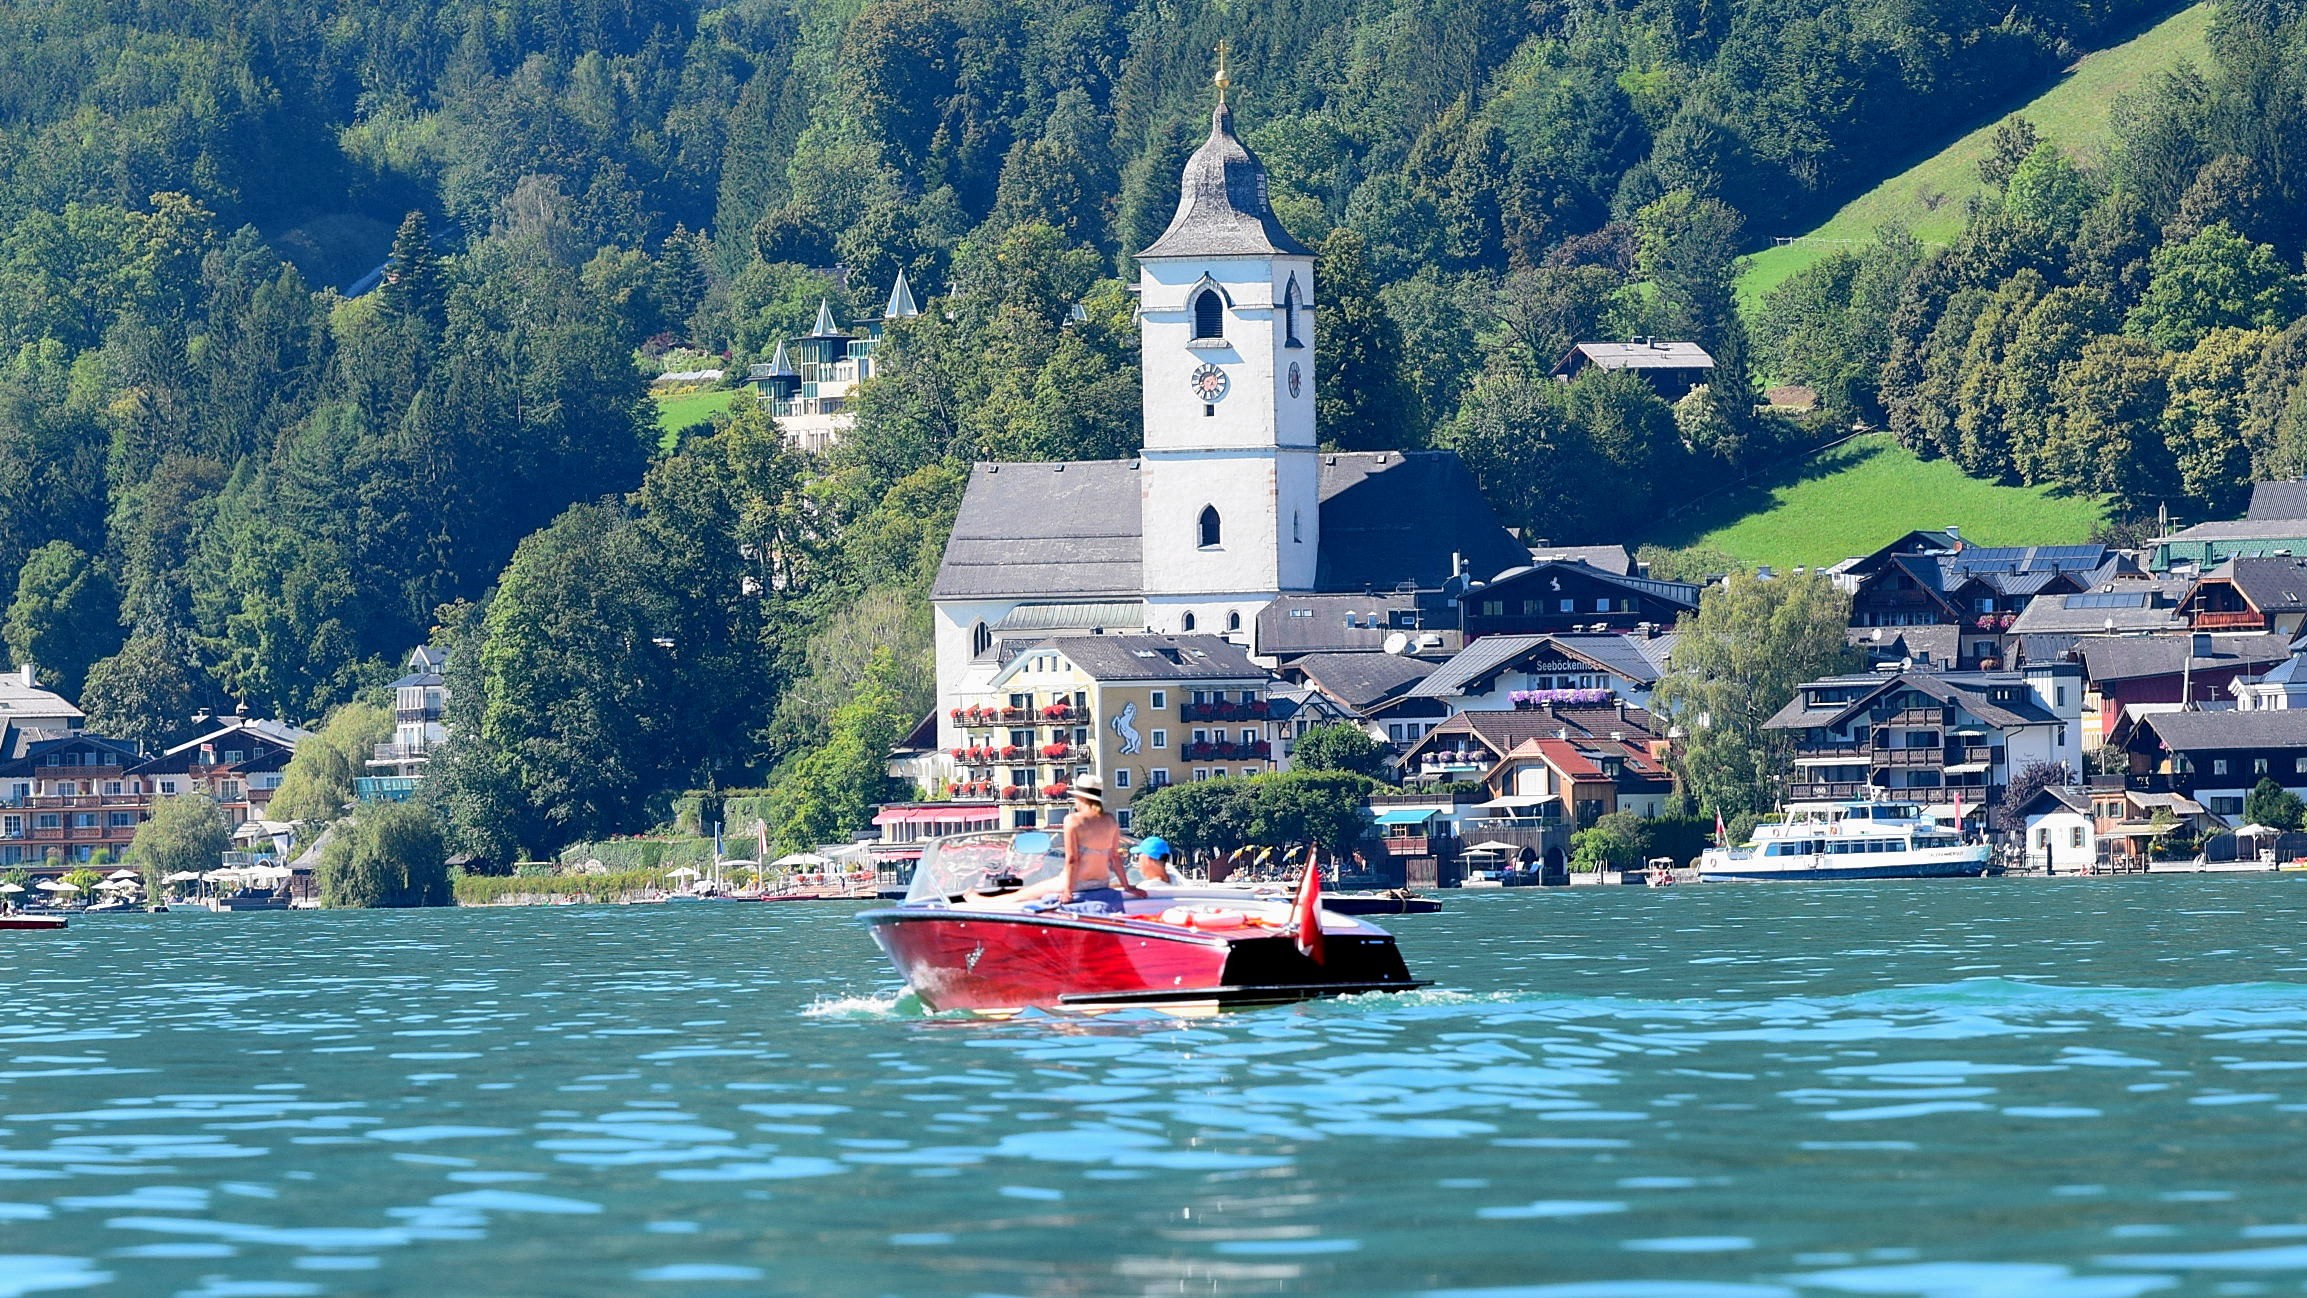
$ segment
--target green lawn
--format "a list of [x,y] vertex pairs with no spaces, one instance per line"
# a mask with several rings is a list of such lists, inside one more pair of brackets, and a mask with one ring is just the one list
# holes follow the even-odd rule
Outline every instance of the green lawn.
[[660,432],[659,447],[668,453],[677,448],[681,433],[688,428],[709,422],[712,417],[729,409],[736,398],[745,395],[742,390],[709,389],[701,391],[669,396],[653,396]]
[[1697,545],[1719,549],[1748,565],[1829,565],[1876,548],[1913,529],[1956,526],[1977,543],[1989,545],[2081,544],[2104,518],[2103,508],[2091,498],[2057,495],[2041,489],[2009,487],[1969,478],[1948,461],[1920,461],[1885,432],[1863,435],[1802,462],[1799,468],[1695,502],[1685,514],[1664,520],[1646,540],[1674,547]]
[[[1902,224],[1927,243],[1949,241],[1963,226],[1965,201],[1983,190],[1977,169],[2000,115],[1934,154],[1856,198],[1799,243],[1775,247],[1747,257],[1738,285],[1741,305],[1751,312],[1768,290],[1846,241],[1868,241],[1884,224]],[[2206,2],[2186,8],[2124,43],[2086,55],[2039,97],[2018,108],[2046,139],[2057,142],[2086,163],[2102,154],[2111,128],[2109,110],[2116,96],[2143,87],[2153,76],[2184,61],[2206,63],[2211,6]]]

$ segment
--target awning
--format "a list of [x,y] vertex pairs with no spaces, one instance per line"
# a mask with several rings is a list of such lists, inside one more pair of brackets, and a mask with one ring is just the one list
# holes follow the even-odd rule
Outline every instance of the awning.
[[1475,810],[1517,810],[1549,805],[1558,800],[1554,795],[1511,795],[1500,797],[1484,803],[1476,804]]
[[1979,762],[1950,765],[1943,768],[1944,774],[1948,775],[1982,773],[1989,770],[1989,762]]
[[1438,809],[1392,809],[1381,813],[1376,818],[1376,825],[1383,826],[1422,824],[1439,814]]
[[2164,824],[2118,824],[2099,831],[2099,837],[2118,838],[2160,837],[2181,827],[2176,823]]

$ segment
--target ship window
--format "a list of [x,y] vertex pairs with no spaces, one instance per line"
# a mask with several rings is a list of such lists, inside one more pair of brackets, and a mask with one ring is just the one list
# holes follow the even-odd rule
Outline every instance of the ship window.
[[1195,341],[1223,339],[1223,300],[1216,291],[1206,289],[1196,295],[1193,303],[1194,333]]

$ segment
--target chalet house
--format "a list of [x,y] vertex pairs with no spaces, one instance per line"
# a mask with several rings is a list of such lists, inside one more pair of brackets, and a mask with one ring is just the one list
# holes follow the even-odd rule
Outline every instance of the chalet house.
[[2199,633],[2164,636],[2121,636],[2088,638],[2078,642],[2073,652],[2084,668],[2087,685],[2085,704],[2085,733],[2095,743],[2118,742],[2139,716],[2203,705],[2220,706],[2234,698],[2238,680],[2257,677],[2290,659],[2290,647],[2282,637],[2267,634],[2213,635]]
[[2150,552],[2150,568],[2158,573],[2181,569],[2207,570],[2236,557],[2307,555],[2307,480],[2256,483],[2245,519],[2204,523],[2156,539]]
[[1463,626],[1467,642],[1488,635],[1539,635],[1581,632],[1630,632],[1673,627],[1680,616],[1696,610],[1701,590],[1697,585],[1613,574],[1580,562],[1548,561],[1502,572],[1488,582],[1470,587],[1462,602]]
[[2188,628],[2181,606],[2194,583],[2181,581],[2130,579],[2087,591],[2045,594],[2034,599],[2015,618],[2008,631],[2034,654],[2050,637],[2067,636],[2159,634]]
[[1524,741],[1535,739],[1603,739],[1647,745],[1658,757],[1664,757],[1666,742],[1662,724],[1648,711],[1621,703],[1604,706],[1583,706],[1549,703],[1534,708],[1505,711],[1459,712],[1431,728],[1402,758],[1404,784],[1482,780]]
[[1934,625],[1930,626],[1883,627],[1846,627],[1846,641],[1862,655],[1867,669],[1894,668],[1903,670],[1918,667],[1929,669],[1953,669],[1959,664],[1962,629],[1953,626]]
[[1663,673],[1675,635],[1652,632],[1640,634],[1491,635],[1478,639],[1440,665],[1407,692],[1410,697],[1436,700],[1453,712],[1531,708],[1550,702],[1594,707],[1620,701],[1647,708],[1652,690]]
[[2269,778],[2295,794],[2307,793],[2307,710],[2271,709],[2250,711],[2175,711],[2141,716],[2125,741],[2131,787],[2145,791],[2182,793],[2203,805],[2211,813],[2234,821],[2243,814],[2245,799],[2261,779]]
[[149,813],[151,790],[144,780],[131,774],[144,760],[134,745],[93,735],[78,734],[32,741],[18,757],[0,763],[0,866],[51,863],[67,867],[91,860],[99,850],[117,860]]
[[262,818],[298,745],[312,735],[299,727],[276,721],[236,717],[225,719],[219,728],[176,746],[140,764],[132,773],[144,780],[156,797],[198,792],[213,798],[233,826]]
[[2128,787],[2129,781],[2119,776],[2093,776],[2090,791],[2095,834],[2105,861],[2119,869],[2144,867],[2156,842],[2174,834],[2197,840],[2224,826],[2218,818],[2211,816],[2203,805],[2183,794],[2145,791]]
[[2231,687],[2239,710],[2250,711],[2278,710],[2307,708],[2307,654],[2295,651],[2294,655],[2257,677],[2239,677]]
[[1797,697],[1764,724],[1766,729],[1790,734],[1795,744],[1794,769],[1783,780],[1788,801],[1837,801],[1888,794],[1907,801],[1949,805],[1959,796],[1973,809],[1993,805],[2013,777],[2036,762],[2066,763],[2071,770],[2081,770],[2082,670],[2072,663],[2049,663],[2010,672],[1882,672],[1826,678],[1801,684]]
[[1554,378],[1567,383],[1588,369],[1635,372],[1644,377],[1663,400],[1676,401],[1695,387],[1710,382],[1716,360],[1697,343],[1638,336],[1626,342],[1581,342],[1572,347],[1551,371]]
[[2182,604],[2182,614],[2196,631],[2269,631],[2296,638],[2307,623],[2307,558],[2271,557],[2234,557],[2200,576]]
[[1498,805],[1519,817],[1533,815],[1580,828],[1592,825],[1600,816],[1623,810],[1644,817],[1659,816],[1674,789],[1661,749],[1648,738],[1612,738],[1606,735],[1569,738],[1540,737],[1522,740],[1482,777]]

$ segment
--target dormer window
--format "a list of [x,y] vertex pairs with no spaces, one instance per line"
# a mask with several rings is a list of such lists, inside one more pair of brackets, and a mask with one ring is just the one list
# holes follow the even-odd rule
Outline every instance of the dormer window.
[[1195,342],[1222,341],[1224,337],[1224,301],[1215,289],[1204,289],[1195,296],[1192,308]]
[[1285,348],[1302,349],[1305,345],[1298,331],[1298,314],[1300,306],[1300,295],[1297,281],[1293,273],[1286,287],[1283,302],[1283,317],[1285,329]]
[[1222,532],[1220,516],[1213,506],[1206,506],[1199,516],[1197,530],[1199,547],[1205,549],[1217,548],[1221,543]]

